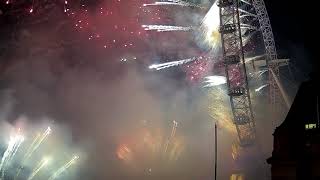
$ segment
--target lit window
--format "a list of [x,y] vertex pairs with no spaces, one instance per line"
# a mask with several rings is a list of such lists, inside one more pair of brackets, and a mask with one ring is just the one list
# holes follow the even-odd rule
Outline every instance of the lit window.
[[314,129],[318,126],[315,124],[306,124],[305,127],[306,130],[313,129]]

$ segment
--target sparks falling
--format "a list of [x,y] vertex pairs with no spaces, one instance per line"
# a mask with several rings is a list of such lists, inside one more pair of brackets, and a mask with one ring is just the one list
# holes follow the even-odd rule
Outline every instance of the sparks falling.
[[143,25],[141,26],[145,29],[143,30],[150,31],[164,32],[177,31],[190,31],[194,28],[190,27],[175,26],[163,25]]

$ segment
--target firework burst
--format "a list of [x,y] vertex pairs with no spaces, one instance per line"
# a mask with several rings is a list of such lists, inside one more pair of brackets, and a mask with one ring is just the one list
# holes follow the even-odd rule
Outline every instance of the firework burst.
[[176,163],[179,159],[184,150],[184,142],[182,137],[178,136],[176,132],[179,124],[175,121],[173,121],[171,132],[167,135],[159,129],[152,129],[154,130],[145,129],[136,135],[130,140],[126,143],[121,143],[118,148],[116,152],[117,157],[132,170],[136,172],[143,172],[152,170],[152,171],[156,170],[165,169],[170,167]]
[[[30,180],[35,179],[47,179],[49,178],[54,179],[61,176],[60,175],[71,168],[70,167],[75,164],[79,156],[74,156],[71,160],[67,162],[61,157],[68,158],[68,147],[58,139],[54,136],[49,136],[52,132],[51,126],[49,127],[41,133],[35,134],[33,139],[28,140],[28,135],[32,137],[33,133],[28,133],[28,131],[24,131],[25,134],[23,135],[20,129],[10,137],[7,148],[2,157],[0,167],[1,176],[0,179],[13,179],[15,180],[26,179]],[[49,171],[53,169],[53,170],[57,169],[53,174]],[[49,157],[46,154],[53,155]],[[50,149],[50,146],[55,147]]]

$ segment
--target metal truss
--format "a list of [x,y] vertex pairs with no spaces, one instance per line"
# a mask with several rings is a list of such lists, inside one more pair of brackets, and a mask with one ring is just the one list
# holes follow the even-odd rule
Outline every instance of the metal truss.
[[[223,59],[225,66],[225,72],[227,77],[228,93],[230,100],[233,116],[234,117],[233,121],[236,126],[240,144],[244,146],[253,144],[255,140],[255,124],[252,110],[249,90],[244,56],[242,36],[242,29],[240,19],[239,5],[240,5],[238,0],[219,0],[217,4],[220,10],[220,30],[222,43]],[[235,71],[240,75],[235,78],[234,75]]]
[[[259,30],[261,31],[263,38],[265,49],[266,64],[267,64],[269,70],[269,100],[270,104],[273,109],[274,110],[279,109],[281,103],[282,104],[283,103],[281,95],[280,90],[276,82],[276,81],[271,72],[271,70],[274,72],[278,79],[280,79],[280,74],[279,70],[280,62],[278,62],[277,52],[275,44],[274,37],[270,21],[267,10],[265,5],[264,0],[240,0],[244,5],[241,7],[245,7],[243,11],[240,11],[243,13],[248,16],[248,15],[252,16],[256,15],[257,18],[259,22]],[[251,9],[252,11],[253,7],[255,12],[250,11]]]
[[267,10],[265,6],[265,4],[263,0],[253,0],[253,5],[258,16],[259,21],[260,25],[260,29],[262,33],[264,41],[266,56],[266,62],[269,69],[269,98],[270,104],[273,110],[279,109],[281,103],[283,102],[282,99],[279,87],[278,86],[275,79],[272,74],[271,70],[274,72],[278,79],[280,79],[279,64],[277,61],[277,53],[275,44],[274,37]]

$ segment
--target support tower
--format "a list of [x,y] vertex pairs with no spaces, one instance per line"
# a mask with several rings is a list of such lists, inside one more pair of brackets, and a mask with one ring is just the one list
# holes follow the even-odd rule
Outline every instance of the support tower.
[[217,4],[220,10],[220,27],[219,31],[221,34],[222,47],[224,64],[225,64],[225,72],[227,77],[228,93],[230,97],[230,101],[233,115],[233,121],[236,127],[239,139],[240,145],[243,146],[252,145],[255,140],[255,124],[251,104],[250,94],[248,84],[245,61],[243,47],[243,45],[240,22],[239,5],[239,0],[219,0]]
[[[265,47],[266,63],[269,70],[269,101],[272,109],[274,110],[279,109],[281,103],[283,103],[283,100],[281,95],[280,90],[272,73],[272,70],[279,80],[280,79],[280,75],[279,66],[283,65],[283,62],[280,62],[277,57],[277,53],[273,34],[272,29],[267,10],[265,6],[264,0],[251,0],[247,3],[253,6],[256,12],[257,16],[259,20],[260,28],[260,30],[262,33],[263,38]],[[286,63],[284,65],[287,65],[287,61]]]

